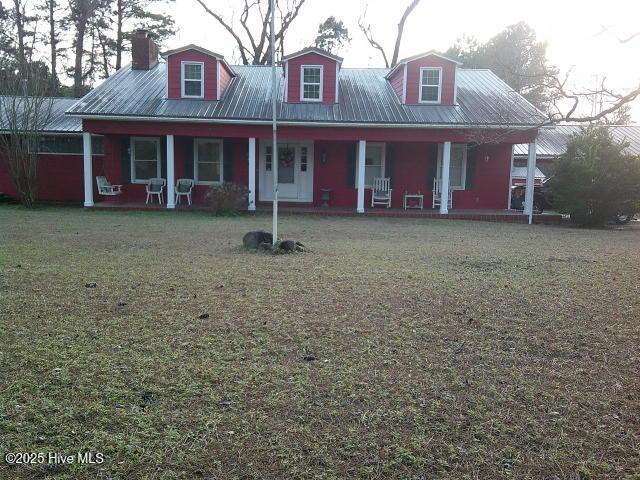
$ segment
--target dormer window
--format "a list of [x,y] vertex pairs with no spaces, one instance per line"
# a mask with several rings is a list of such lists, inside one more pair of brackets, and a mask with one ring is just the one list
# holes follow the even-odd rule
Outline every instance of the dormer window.
[[420,80],[419,103],[441,103],[442,77],[442,68],[422,67],[424,68],[420,68]]
[[187,98],[204,98],[204,62],[182,62],[181,66],[182,70],[182,97]]
[[307,101],[322,102],[323,78],[323,66],[319,65],[303,65],[301,68],[301,97],[302,101]]

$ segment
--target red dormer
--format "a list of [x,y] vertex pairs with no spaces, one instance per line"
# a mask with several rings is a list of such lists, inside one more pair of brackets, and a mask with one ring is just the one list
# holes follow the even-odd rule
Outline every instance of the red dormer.
[[428,52],[402,60],[388,73],[386,77],[402,103],[410,105],[456,105],[456,77],[457,67],[462,63],[435,52]]
[[182,99],[180,98],[211,100],[219,100],[235,75],[233,71],[221,55],[195,45],[188,45],[184,47],[163,53],[162,57],[166,59],[167,67],[167,98],[172,99]]
[[310,47],[282,58],[285,72],[285,101],[292,103],[319,103],[330,104],[337,103],[339,95],[338,82],[339,70],[343,59],[319,48]]

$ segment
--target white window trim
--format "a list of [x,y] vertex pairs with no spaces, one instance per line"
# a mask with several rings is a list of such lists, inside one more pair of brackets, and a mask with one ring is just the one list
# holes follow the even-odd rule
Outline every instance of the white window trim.
[[217,81],[216,92],[216,100],[220,100],[221,85],[221,81],[220,77],[221,71],[220,61],[216,58],[216,77]]
[[406,105],[407,93],[407,82],[408,68],[406,62],[404,65],[403,78],[402,99],[402,103]]
[[[450,190],[466,190],[466,176],[468,160],[468,148],[467,144],[452,144],[451,149],[451,157],[453,157],[453,153],[454,149],[463,149],[463,160],[461,178],[462,186],[451,185],[451,177],[450,180]],[[437,171],[436,178],[441,179],[442,177],[442,167],[443,145],[442,143],[438,143]]]
[[[300,76],[300,100],[303,102],[323,102],[324,72],[323,65],[301,65]],[[318,99],[309,99],[304,97],[304,74],[305,68],[320,68],[320,95]],[[315,83],[309,85],[316,85]]]
[[[224,156],[223,141],[222,139],[200,138],[194,138],[194,155],[193,159],[194,163],[194,181],[196,185],[217,185],[223,183],[224,175]],[[215,143],[219,144],[220,160],[220,179],[217,181],[202,181],[198,180],[198,147],[197,149],[199,143]]]
[[[382,147],[381,162],[381,166],[382,174],[384,177],[386,170],[386,142],[366,142],[366,148],[373,147]],[[356,189],[358,186],[359,175],[359,171],[357,167],[357,154],[356,157],[356,161],[355,184]],[[369,189],[373,188],[371,184],[365,184],[365,189],[369,188]],[[365,153],[365,163],[366,161],[366,151]],[[365,173],[366,171],[366,164],[365,166]],[[366,176],[365,179],[366,182]]]
[[285,65],[285,82],[284,101],[288,103],[288,93],[289,87],[288,83],[289,79],[289,73],[288,62],[286,62]]
[[458,67],[456,64],[454,71],[454,95],[453,104],[456,105],[458,104],[457,100],[458,84]]
[[131,174],[131,183],[140,184],[147,184],[149,179],[137,179],[135,175],[135,144],[137,140],[148,141],[153,141],[156,145],[156,177],[159,178],[161,177],[161,158],[162,156],[161,151],[160,138],[156,137],[131,137],[130,142],[130,152]]
[[[205,70],[205,66],[204,62],[192,61],[181,61],[181,98],[193,98],[200,99],[204,98],[204,79],[205,75],[204,70]],[[200,80],[201,84],[201,95],[185,95],[185,78],[184,74],[186,65],[201,65],[201,76]],[[191,79],[189,80],[195,81],[195,79]]]
[[[442,96],[443,68],[441,67],[421,67],[419,73],[419,93],[418,97],[419,99],[419,103],[428,104],[440,104]],[[435,70],[439,71],[438,95],[438,99],[436,101],[424,100],[422,98],[422,92],[423,86],[436,86],[434,85],[423,85],[423,72],[431,70]]]

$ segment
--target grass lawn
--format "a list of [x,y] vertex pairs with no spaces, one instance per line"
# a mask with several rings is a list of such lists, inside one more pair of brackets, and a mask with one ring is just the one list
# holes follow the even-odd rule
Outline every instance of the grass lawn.
[[214,218],[206,214],[128,213],[49,208],[31,211],[7,206],[0,208],[0,452],[99,452],[107,456],[102,464],[9,466],[0,458],[0,478],[149,478],[266,479],[348,478],[563,479],[640,478],[640,227],[600,230],[437,220],[281,217],[281,232],[310,246],[312,253],[280,256],[246,252],[237,246],[246,230],[270,227],[270,216]]

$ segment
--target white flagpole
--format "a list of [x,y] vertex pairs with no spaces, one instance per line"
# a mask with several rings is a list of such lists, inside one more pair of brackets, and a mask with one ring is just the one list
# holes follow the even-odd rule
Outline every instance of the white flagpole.
[[272,80],[272,131],[273,135],[272,144],[272,161],[273,187],[273,217],[272,222],[273,240],[273,244],[277,243],[278,231],[278,172],[279,156],[277,144],[277,123],[276,119],[277,115],[277,81],[276,70],[275,47],[275,11],[274,0],[270,0],[271,20],[271,58]]

